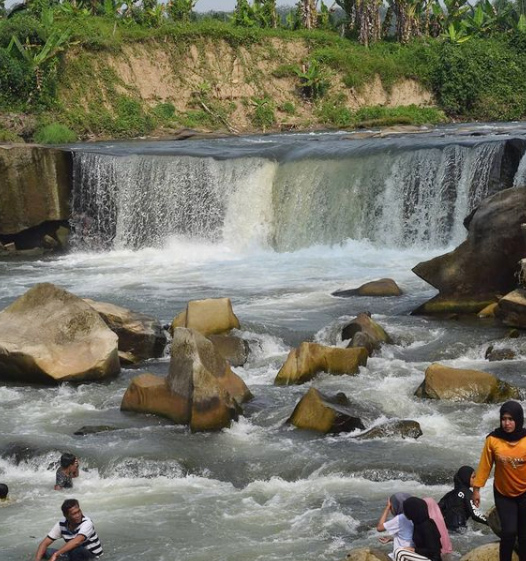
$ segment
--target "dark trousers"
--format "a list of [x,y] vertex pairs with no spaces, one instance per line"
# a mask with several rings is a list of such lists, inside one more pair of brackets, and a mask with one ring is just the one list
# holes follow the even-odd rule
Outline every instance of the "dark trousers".
[[500,519],[502,531],[499,552],[499,561],[511,561],[516,539],[518,539],[519,561],[526,561],[526,493],[515,497],[508,497],[501,494],[494,488],[494,495],[496,508]]
[[[83,561],[94,560],[95,556],[88,550],[84,546],[79,546],[74,549],[59,556],[59,559],[63,559],[69,561]],[[50,559],[53,554],[57,551],[57,549],[51,548],[47,548],[44,557],[46,559]]]

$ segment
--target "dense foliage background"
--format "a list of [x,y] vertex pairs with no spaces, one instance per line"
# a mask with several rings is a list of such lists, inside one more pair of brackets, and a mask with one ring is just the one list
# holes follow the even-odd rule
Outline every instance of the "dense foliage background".
[[[450,118],[477,120],[514,120],[526,117],[526,20],[523,1],[480,0],[472,6],[466,0],[386,0],[339,0],[330,8],[322,1],[302,0],[292,9],[276,9],[275,0],[238,0],[235,12],[195,13],[196,0],[172,0],[165,5],[155,0],[118,2],[114,0],[28,0],[7,10],[0,0],[0,111],[4,113],[23,113],[36,115],[40,137],[46,140],[47,129],[55,142],[66,129],[69,138],[85,134],[87,116],[77,112],[64,112],[57,95],[62,57],[72,49],[88,52],[117,51],[125,44],[156,40],[169,41],[180,46],[203,38],[224,40],[232,45],[262,44],[270,37],[295,40],[299,38],[309,43],[310,58],[280,69],[281,74],[296,77],[303,98],[315,105],[320,121],[328,126],[350,127],[373,120],[407,123],[438,122],[438,114],[428,110],[366,108],[353,113],[336,99],[326,100],[328,70],[340,72],[347,87],[357,88],[378,76],[387,87],[403,77],[416,79],[433,92],[441,110]],[[174,107],[166,103],[149,110],[126,98],[117,99],[113,116],[91,116],[91,129],[117,136],[132,136],[149,133],[159,123],[174,120]],[[273,126],[272,99],[255,100],[254,126],[264,130]],[[196,115],[186,115],[185,126],[215,126],[205,114],[202,122],[195,122]],[[0,140],[10,140],[8,131],[0,129]]]

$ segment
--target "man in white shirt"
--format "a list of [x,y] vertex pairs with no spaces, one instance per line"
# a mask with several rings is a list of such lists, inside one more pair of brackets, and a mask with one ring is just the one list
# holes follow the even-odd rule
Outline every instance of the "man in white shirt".
[[[93,560],[101,556],[103,552],[101,543],[90,518],[84,516],[76,499],[68,499],[62,504],[61,509],[64,515],[63,519],[57,522],[40,544],[35,555],[35,561],[46,559],[53,561],[63,560],[72,561],[84,561]],[[59,550],[48,548],[54,541],[61,538],[66,542]]]

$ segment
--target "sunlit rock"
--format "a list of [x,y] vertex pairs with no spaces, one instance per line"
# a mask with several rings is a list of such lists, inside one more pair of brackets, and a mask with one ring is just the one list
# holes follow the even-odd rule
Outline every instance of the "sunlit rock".
[[524,329],[526,328],[526,290],[521,288],[511,291],[501,298],[498,303],[495,314],[504,324],[512,327]]
[[316,431],[324,433],[334,433],[349,432],[358,429],[364,429],[365,427],[360,418],[354,416],[351,405],[347,397],[343,393],[339,393],[334,396],[330,396],[323,394],[315,388],[310,388],[308,392],[301,398],[287,422],[292,424],[298,428]]
[[394,280],[389,278],[385,278],[368,282],[355,289],[341,290],[333,292],[332,295],[339,297],[362,296],[377,297],[398,296],[404,293],[402,291]]
[[425,379],[415,393],[416,397],[457,401],[470,401],[478,403],[497,403],[512,399],[520,399],[520,393],[518,388],[512,386],[489,373],[475,370],[453,368],[435,363],[426,368]]
[[364,347],[368,349],[370,356],[373,349],[378,349],[382,343],[392,343],[391,338],[383,328],[371,318],[370,314],[363,312],[342,328],[342,340],[350,340],[348,347]]
[[508,293],[516,287],[519,260],[524,257],[524,241],[521,226],[526,220],[526,188],[509,188],[501,191],[483,201],[465,221],[468,231],[467,239],[453,251],[425,262],[420,263],[412,270],[421,278],[439,290],[439,294],[431,300],[420,307],[413,313],[435,313],[468,312],[477,313],[495,300],[496,295]]
[[325,346],[315,343],[304,342],[297,348],[290,352],[285,363],[279,371],[274,381],[275,385],[284,385],[301,384],[311,380],[317,373],[324,372],[332,374],[346,374],[353,375],[357,373],[360,366],[366,366],[368,355],[367,350],[363,348],[349,348],[345,349]]
[[118,346],[120,357],[124,359],[124,363],[135,363],[150,358],[162,357],[168,339],[159,321],[154,318],[110,303],[98,302],[88,299],[84,300],[99,313],[103,320],[118,337]]
[[495,317],[495,312],[497,308],[498,304],[497,302],[493,302],[478,312],[478,317],[483,318],[491,317]]
[[188,302],[186,310],[177,315],[174,319],[171,326],[172,331],[178,327],[184,327],[193,329],[206,336],[213,334],[225,333],[235,328],[239,329],[240,323],[232,308],[231,302],[229,298],[216,298],[218,299],[195,300]]
[[136,377],[132,381],[122,400],[121,409],[156,414],[166,417],[178,424],[187,424],[194,431],[216,430],[230,426],[232,420],[236,419],[241,411],[240,404],[250,399],[252,395],[241,378],[231,371],[229,364],[217,353],[213,344],[206,338],[196,331],[183,328],[176,328],[171,346],[171,362],[168,376],[164,378],[149,374]]
[[419,422],[412,420],[404,420],[396,419],[394,420],[390,420],[375,426],[356,436],[357,439],[368,439],[388,437],[397,437],[418,439],[423,434]]
[[80,298],[49,283],[36,285],[0,313],[0,378],[27,382],[48,383],[69,381],[82,382],[107,378],[118,374],[120,369],[117,345],[117,336],[109,329],[95,310]]
[[350,551],[347,555],[342,561],[391,561],[391,560],[387,553],[375,548],[366,547],[364,548],[358,548]]
[[[461,557],[460,561],[499,561],[499,542],[493,543],[485,544],[474,549],[469,552]],[[518,561],[518,555],[513,551],[512,557],[512,561]]]

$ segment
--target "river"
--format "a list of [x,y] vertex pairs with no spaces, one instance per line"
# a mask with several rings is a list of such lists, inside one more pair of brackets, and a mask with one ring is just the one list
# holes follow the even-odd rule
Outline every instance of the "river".
[[[520,128],[486,125],[463,129],[434,129],[424,134],[351,140],[348,133],[255,137],[173,142],[105,143],[73,146],[75,178],[73,200],[74,249],[66,255],[37,260],[0,262],[1,309],[38,282],[52,282],[78,295],[129,307],[169,323],[191,298],[230,297],[252,351],[245,366],[235,369],[255,396],[238,422],[218,433],[197,434],[153,416],[120,412],[119,404],[131,379],[142,372],[168,373],[168,357],[123,369],[119,377],[108,382],[52,387],[0,384],[0,479],[10,486],[11,503],[0,509],[2,561],[27,561],[59,516],[61,501],[73,495],[94,521],[109,561],[290,561],[295,560],[340,561],[351,548],[378,544],[375,527],[388,495],[398,491],[439,499],[452,485],[453,474],[463,463],[476,466],[485,435],[498,423],[498,406],[423,400],[413,396],[430,362],[489,371],[524,389],[522,338],[504,342],[519,354],[516,360],[489,364],[483,357],[488,344],[502,345],[507,329],[487,321],[462,321],[413,316],[409,313],[437,292],[410,272],[417,263],[448,251],[464,239],[463,218],[483,198],[502,187],[495,174],[514,185],[522,182],[520,156],[505,167],[507,141],[525,138]],[[384,346],[356,376],[321,375],[301,387],[276,387],[272,382],[291,348],[306,340],[341,346],[341,326],[365,309],[393,336],[394,344]],[[327,393],[346,392],[368,426],[393,418],[415,419],[424,433],[418,440],[391,437],[358,442],[351,435],[325,436],[295,429],[285,423],[298,401],[311,385]],[[331,292],[383,277],[394,278],[405,293],[397,298],[334,298]],[[82,469],[72,492],[54,492],[54,463],[66,449],[78,455]],[[473,525],[465,535],[452,537],[455,548],[461,552],[494,539],[484,527]],[[80,437],[72,433],[83,425],[112,425],[116,430]],[[492,505],[491,481],[482,492],[483,509]]]

